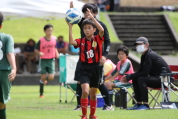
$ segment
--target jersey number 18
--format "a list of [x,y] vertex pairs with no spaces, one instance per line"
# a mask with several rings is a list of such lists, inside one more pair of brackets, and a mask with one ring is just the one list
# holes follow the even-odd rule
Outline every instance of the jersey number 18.
[[88,51],[86,52],[87,56],[87,58],[93,58],[94,56],[93,50]]

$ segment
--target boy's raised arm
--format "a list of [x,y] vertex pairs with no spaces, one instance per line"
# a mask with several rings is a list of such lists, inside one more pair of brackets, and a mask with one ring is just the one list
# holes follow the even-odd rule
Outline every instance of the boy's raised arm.
[[73,3],[73,1],[71,1],[70,4],[70,8],[74,8]]
[[77,42],[74,40],[72,32],[72,26],[74,26],[66,21],[69,27],[69,44],[72,45],[77,46]]
[[103,37],[104,33],[104,29],[99,23],[93,16],[88,8],[87,9],[87,13],[89,18],[93,20],[96,26],[99,31],[99,34],[101,38]]

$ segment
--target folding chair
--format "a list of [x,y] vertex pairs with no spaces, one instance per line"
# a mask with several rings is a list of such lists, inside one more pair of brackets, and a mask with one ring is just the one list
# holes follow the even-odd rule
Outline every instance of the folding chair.
[[[171,81],[171,77],[174,75],[178,75],[178,71],[177,73],[168,73],[164,72],[166,73],[161,73],[161,77],[160,75],[161,79],[161,83],[162,95],[162,102],[170,102],[170,92],[173,92],[177,97],[178,95],[175,91],[177,91],[178,90],[178,86],[177,88]],[[175,100],[176,102],[178,99],[178,98]]]
[[[172,72],[175,73],[173,72],[178,72],[178,65],[169,65]],[[174,80],[173,85],[174,83],[177,87],[178,85],[178,75],[174,75],[173,78],[174,76]]]
[[[157,103],[161,108],[161,104],[158,101],[159,98],[161,93],[162,93],[162,102],[168,102],[172,101],[170,99],[170,94],[171,92],[177,96],[178,96],[178,94],[174,91],[178,91],[178,87],[177,87],[171,82],[171,78],[172,76],[176,77],[178,76],[178,72],[174,72],[175,70],[171,68],[171,67],[170,65],[171,70],[175,73],[166,73],[166,71],[162,73],[161,72],[160,78],[161,76],[161,88],[150,88],[148,87],[149,92],[148,90],[149,95],[152,97],[152,98],[150,102],[149,103],[150,106],[152,102],[155,101],[155,102],[152,108],[156,108],[155,107]],[[151,90],[157,90],[156,94],[154,96],[151,92]],[[176,102],[178,99],[178,98],[175,100]]]
[[[65,103],[67,103],[68,99],[67,100],[68,96],[68,89],[69,89],[73,92],[74,96],[72,98],[70,102],[72,102],[75,97],[75,94],[77,82],[72,79],[74,79],[74,75],[77,62],[79,57],[77,56],[79,55],[66,55],[60,54],[59,64],[60,70],[59,82],[61,83],[65,83],[64,84],[66,90],[65,91]],[[62,102],[61,94],[62,92],[61,93],[62,88],[61,90],[62,85],[60,85],[60,98],[59,102]]]
[[[151,98],[151,101],[149,103],[150,106],[154,101],[153,107],[150,108],[155,108],[157,104],[158,105],[160,106],[160,103],[158,101],[159,98],[161,93],[161,88],[154,88],[148,87],[148,93]],[[156,93],[154,94],[152,94],[152,91],[156,91]]]

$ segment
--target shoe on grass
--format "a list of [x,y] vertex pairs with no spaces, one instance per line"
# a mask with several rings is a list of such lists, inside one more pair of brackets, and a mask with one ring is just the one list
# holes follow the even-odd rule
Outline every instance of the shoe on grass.
[[73,110],[76,111],[81,110],[81,109],[80,105],[76,105],[78,106]]
[[141,105],[137,108],[133,110],[149,110],[150,108],[149,107],[144,105]]
[[98,117],[94,115],[90,115],[89,119],[98,119]]
[[105,104],[103,108],[103,110],[110,111],[108,110],[112,110],[113,112],[114,109],[112,105],[110,106],[109,106]]
[[125,109],[128,110],[135,110],[136,109],[141,105],[135,104],[133,107]]
[[88,119],[87,116],[88,115],[81,115],[81,117],[80,115],[81,119]]
[[44,95],[40,95],[39,98],[44,98]]

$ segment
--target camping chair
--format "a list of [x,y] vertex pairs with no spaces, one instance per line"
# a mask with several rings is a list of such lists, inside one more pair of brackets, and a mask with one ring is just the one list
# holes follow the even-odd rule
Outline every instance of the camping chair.
[[[150,106],[152,102],[155,101],[155,102],[152,108],[155,108],[156,104],[160,105],[161,107],[161,105],[158,101],[159,98],[161,93],[162,93],[162,102],[170,102],[171,100],[170,98],[170,94],[171,92],[177,96],[178,96],[178,94],[174,91],[178,91],[178,87],[171,82],[171,78],[173,75],[175,79],[176,76],[177,78],[178,72],[174,72],[175,70],[171,68],[171,65],[170,67],[173,72],[174,73],[167,73],[165,72],[161,73],[160,78],[161,76],[161,88],[149,88],[148,86],[149,91],[148,92],[149,94],[152,98],[150,102],[149,103]],[[157,90],[156,94],[154,96],[151,92],[151,90]],[[176,102],[178,99],[178,98],[175,100]]]
[[[77,82],[72,79],[74,79],[74,75],[77,62],[79,57],[77,56],[79,55],[66,55],[60,54],[59,64],[60,66],[60,72],[59,81],[60,83],[64,83],[65,91],[65,103],[67,103],[68,93],[68,89],[69,89],[73,92],[74,96],[72,98],[70,102],[72,102],[75,97],[76,89]],[[61,93],[62,93],[61,91],[62,85],[60,85],[60,98],[59,102],[62,102]]]
[[[148,93],[151,98],[151,101],[149,103],[150,106],[153,102],[153,107],[150,108],[155,108],[157,104],[158,105],[160,106],[160,103],[158,101],[159,98],[161,93],[161,88],[154,88],[148,87]],[[156,93],[154,94],[152,94],[152,91],[156,91]]]
[[[172,73],[177,72],[178,72],[178,65],[169,65],[172,72]],[[174,80],[173,85],[174,83],[177,87],[178,85],[178,75],[174,75],[173,78],[174,76]]]

